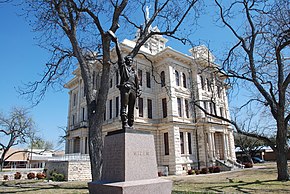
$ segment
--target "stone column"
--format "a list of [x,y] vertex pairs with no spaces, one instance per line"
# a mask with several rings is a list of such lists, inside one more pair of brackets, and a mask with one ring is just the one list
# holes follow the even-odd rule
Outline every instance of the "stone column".
[[212,138],[212,134],[210,131],[208,134],[208,140],[209,150],[209,154],[210,160],[213,160],[213,149],[212,140],[213,142]]
[[[174,170],[175,172],[174,173],[178,175],[178,174],[182,174],[181,156],[180,137],[180,132],[179,127],[175,127],[177,126],[173,127],[173,147],[174,155],[170,157],[174,157],[175,158],[170,158],[174,160],[174,165],[175,170]],[[173,166],[173,165],[171,166],[172,168]]]
[[210,133],[210,134],[212,138],[211,137],[212,141],[212,143],[213,147],[212,145],[213,151],[212,149],[213,157],[214,159],[216,156],[215,144],[215,140],[214,133]]
[[229,146],[230,156],[233,161],[237,160],[236,159],[235,148],[234,139],[233,132],[231,128],[230,129],[229,127],[228,132]]
[[70,153],[74,153],[75,149],[74,151],[74,139],[73,137],[70,141]]
[[69,147],[69,143],[67,138],[65,141],[65,154],[67,154],[69,150],[67,149],[69,149],[68,145]]
[[85,145],[86,147],[85,142],[85,137],[81,137],[80,140],[81,141],[80,144],[80,153],[83,154],[85,153]]
[[224,160],[227,160],[228,157],[226,156],[228,156],[227,151],[228,153],[227,142],[226,135],[224,132],[222,136],[223,141],[223,145],[224,153],[223,152],[224,156]]

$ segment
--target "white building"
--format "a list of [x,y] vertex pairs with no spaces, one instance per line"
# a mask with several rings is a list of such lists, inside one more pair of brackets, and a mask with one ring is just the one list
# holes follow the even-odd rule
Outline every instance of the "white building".
[[[199,105],[211,112],[224,117],[229,117],[228,104],[226,92],[226,87],[222,75],[214,73],[210,67],[215,66],[213,56],[204,45],[190,49],[190,55],[184,54],[166,46],[167,39],[161,36],[154,36],[148,40],[146,44],[142,47],[139,54],[134,58],[134,62],[137,68],[142,90],[142,95],[138,100],[138,107],[140,108],[135,110],[135,128],[140,130],[149,131],[154,134],[158,167],[168,167],[170,174],[180,174],[187,171],[190,168],[195,168],[215,165],[230,164],[234,164],[236,159],[235,154],[233,131],[229,124],[206,115],[199,109],[191,104],[193,100],[198,101]],[[69,90],[70,101],[68,113],[68,135],[66,143],[66,154],[76,153],[88,154],[88,136],[87,109],[84,94],[83,83],[80,73],[80,68],[74,71],[75,77],[65,85]],[[103,131],[104,135],[110,131],[121,129],[120,114],[120,102],[119,91],[117,87],[120,78],[119,78],[116,67],[112,72],[110,80],[110,86],[107,103]],[[136,42],[125,39],[122,43],[121,48],[123,53],[129,52]],[[96,78],[95,87],[98,87],[99,70],[96,63],[96,68],[94,75]],[[156,27],[150,30],[159,30]],[[116,54],[112,54],[116,59]]]

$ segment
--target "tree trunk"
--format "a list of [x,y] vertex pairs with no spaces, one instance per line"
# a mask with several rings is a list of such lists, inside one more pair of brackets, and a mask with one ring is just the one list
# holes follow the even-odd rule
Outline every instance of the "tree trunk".
[[[101,179],[101,175],[103,159],[102,158],[103,143],[102,136],[102,124],[99,120],[96,113],[92,113],[89,119],[89,149],[90,161],[91,167],[92,181],[96,181]],[[87,109],[92,110],[93,107],[90,107]]]
[[288,181],[289,179],[288,166],[287,162],[288,148],[287,139],[288,141],[287,134],[287,129],[284,123],[284,118],[278,117],[277,122],[277,132],[276,143],[277,147],[276,152],[276,158],[277,166],[278,176],[277,180],[282,181]]
[[89,148],[91,168],[92,177],[92,181],[101,180],[101,176],[103,160],[102,156],[103,148],[103,142],[102,127],[104,119],[104,116],[109,88],[110,70],[110,66],[111,66],[109,62],[104,62],[102,70],[101,83],[96,100],[86,104],[88,104],[89,136]]
[[0,160],[0,172],[2,172],[4,164],[4,162],[1,158]]

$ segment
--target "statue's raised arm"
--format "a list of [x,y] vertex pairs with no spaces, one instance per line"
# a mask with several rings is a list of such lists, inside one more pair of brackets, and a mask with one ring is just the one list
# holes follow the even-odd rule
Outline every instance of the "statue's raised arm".
[[134,119],[134,111],[136,98],[139,93],[140,95],[140,90],[139,86],[138,79],[135,69],[132,67],[133,61],[132,57],[131,56],[127,56],[123,58],[122,55],[118,41],[117,37],[116,36],[113,32],[109,30],[108,32],[116,46],[116,51],[118,59],[118,63],[120,78],[120,83],[118,87],[120,91],[121,99],[121,109],[120,107],[121,114],[120,112],[122,123],[122,128],[125,132],[126,128],[130,128],[133,127]]
[[110,30],[108,32],[110,35],[112,39],[112,40],[115,44],[116,51],[118,59],[118,63],[119,69],[124,63],[123,58],[121,52],[120,46],[117,38],[115,34]]

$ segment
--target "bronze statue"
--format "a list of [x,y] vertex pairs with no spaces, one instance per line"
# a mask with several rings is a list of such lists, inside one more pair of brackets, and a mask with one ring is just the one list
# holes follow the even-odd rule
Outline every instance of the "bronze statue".
[[[131,56],[127,56],[123,58],[121,52],[117,37],[115,35],[112,31],[109,30],[108,33],[111,35],[112,39],[116,46],[116,51],[118,58],[118,65],[120,77],[120,83],[117,87],[119,88],[121,97],[121,107],[120,112],[122,124],[122,129],[124,130],[129,127],[132,127],[134,123],[134,111],[136,98],[140,96],[141,95],[141,91],[139,85],[138,78],[137,74],[135,70],[132,66],[133,60]],[[127,109],[128,107],[128,111],[127,113]]]

